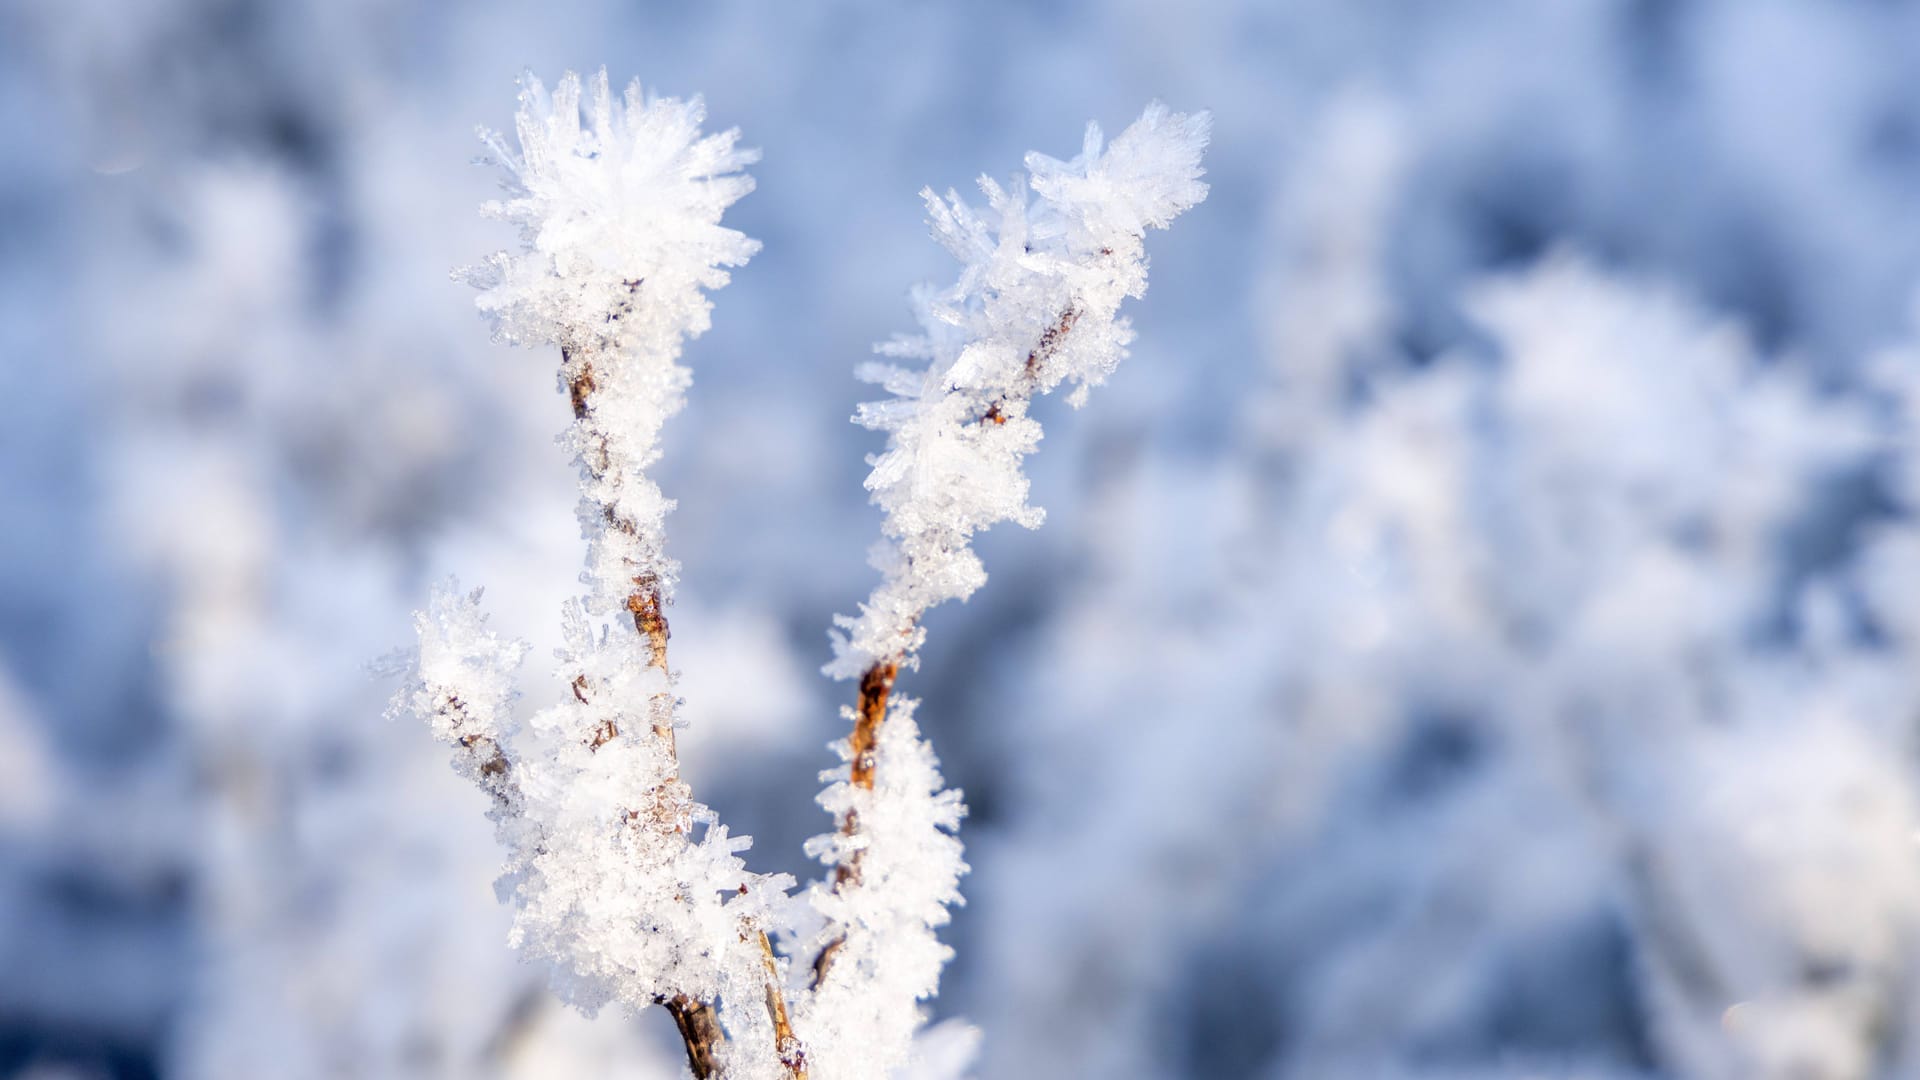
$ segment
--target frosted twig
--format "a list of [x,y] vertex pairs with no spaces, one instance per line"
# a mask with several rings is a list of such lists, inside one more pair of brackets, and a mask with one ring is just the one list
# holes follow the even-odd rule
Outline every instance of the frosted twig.
[[[748,873],[737,857],[748,841],[733,839],[679,777],[667,614],[679,566],[664,551],[664,518],[672,506],[645,471],[657,458],[659,429],[681,406],[691,374],[677,362],[684,341],[708,329],[710,305],[705,296],[757,250],[759,244],[718,223],[724,210],[753,187],[740,169],[757,156],[736,146],[736,132],[702,135],[700,102],[645,97],[636,83],[616,102],[602,71],[583,102],[581,80],[569,73],[550,93],[532,75],[523,79],[516,151],[491,132],[482,136],[509,172],[508,196],[483,210],[518,227],[523,247],[465,272],[504,341],[561,349],[560,380],[574,418],[563,439],[580,469],[588,593],[565,608],[561,675],[571,693],[533,719],[536,753],[513,749],[511,673],[526,647],[498,645],[471,598],[443,589],[421,618],[421,663],[398,702],[428,717],[441,737],[457,746],[459,767],[490,793],[511,857],[505,880],[516,902],[515,942],[555,964],[556,988],[589,1013],[608,1001],[666,1007],[678,1026],[694,1076],[806,1076],[791,1033],[765,935],[771,912],[792,879]],[[768,1014],[730,1013],[726,1032],[716,1006],[722,998],[762,999]]]
[[913,1000],[933,994],[949,950],[934,937],[966,868],[953,832],[963,811],[958,792],[942,789],[934,758],[911,723],[912,701],[892,696],[899,670],[916,665],[924,613],[943,600],[968,597],[986,578],[970,543],[974,533],[1007,519],[1035,528],[1042,514],[1027,504],[1028,482],[1020,465],[1042,434],[1027,412],[1033,398],[1071,380],[1075,406],[1122,360],[1133,333],[1117,308],[1147,284],[1143,237],[1205,198],[1200,161],[1208,136],[1208,115],[1175,115],[1156,102],[1105,150],[1098,126],[1089,125],[1081,154],[1067,163],[1035,153],[1025,159],[1029,175],[1004,187],[982,176],[987,208],[976,211],[953,193],[923,192],[934,234],[964,265],[958,281],[944,292],[920,291],[914,296],[922,333],[877,347],[883,356],[924,361],[918,370],[874,361],[859,371],[894,397],[861,406],[854,421],[889,435],[865,485],[885,513],[884,542],[873,558],[882,580],[855,617],[838,617],[832,676],[860,680],[843,774],[820,797],[836,818],[838,832],[814,839],[809,850],[834,868],[831,886],[816,886],[809,897],[828,925],[814,938],[814,994],[806,1001],[808,1030],[822,1048],[861,1045],[861,1060],[820,1057],[823,1073],[879,1076],[904,1059],[920,1019]]

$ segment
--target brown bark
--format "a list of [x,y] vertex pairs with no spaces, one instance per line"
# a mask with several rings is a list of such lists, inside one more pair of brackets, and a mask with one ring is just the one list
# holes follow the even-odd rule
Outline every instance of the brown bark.
[[765,991],[767,1008],[774,1027],[777,1053],[792,1080],[807,1080],[808,1074],[804,1048],[793,1030],[781,986],[778,962],[768,937],[764,931],[758,931],[757,936],[767,980]]
[[[891,690],[898,673],[898,660],[877,661],[861,676],[855,726],[850,739],[850,783],[870,792],[874,787],[877,764],[877,742],[885,717]],[[855,851],[848,859],[837,866],[835,872],[835,889],[860,882],[860,852]],[[850,811],[841,823],[841,834],[851,836],[859,830],[858,814]],[[816,960],[816,974],[823,978],[831,947]]]
[[856,722],[850,741],[851,754],[850,779],[854,785],[870,791],[874,786],[878,734],[885,718],[888,699],[898,671],[898,661],[880,661],[871,666],[861,677]]
[[693,1076],[698,1080],[709,1080],[719,1075],[718,1050],[725,1040],[715,1010],[711,1004],[696,1001],[683,994],[659,1001],[673,1018],[680,1032]]

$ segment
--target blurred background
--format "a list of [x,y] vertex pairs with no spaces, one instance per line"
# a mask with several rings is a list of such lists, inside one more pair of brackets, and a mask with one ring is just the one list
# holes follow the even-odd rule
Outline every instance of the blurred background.
[[853,364],[908,321],[907,287],[954,271],[925,233],[916,191],[1011,173],[1029,148],[1067,157],[1090,117],[1117,132],[1152,98],[1215,114],[1207,202],[1149,243],[1154,262],[1133,356],[1082,413],[1048,402],[1033,492],[1047,526],[987,536],[988,587],[932,619],[924,666],[902,683],[972,811],[954,964],[933,1012],[982,1026],[981,1077],[1850,1078],[1920,1076],[1920,168],[1920,4],[1890,0],[1603,0],[1321,3],[450,3],[437,0],[0,0],[0,1075],[44,1078],[671,1077],[684,1073],[666,1016],[567,1015],[507,948],[483,797],[456,779],[423,727],[381,718],[391,686],[369,673],[443,574],[485,586],[500,629],[533,639],[529,708],[581,559],[552,358],[494,345],[450,271],[514,240],[474,211],[496,189],[472,127],[509,127],[517,73],[597,69],[706,102],[766,155],[730,222],[766,246],[722,293],[660,471],[684,578],[673,617],[694,789],[755,844],[754,865],[809,875],[799,844],[830,823],[810,802],[850,690],[819,677],[829,617],[865,595],[878,515],[865,505]]

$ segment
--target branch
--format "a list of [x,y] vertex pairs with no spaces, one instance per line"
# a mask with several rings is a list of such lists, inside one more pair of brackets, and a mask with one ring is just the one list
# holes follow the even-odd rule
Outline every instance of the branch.
[[1156,103],[1104,151],[1098,127],[1089,126],[1081,155],[1068,162],[1029,154],[1029,175],[1006,187],[982,177],[985,210],[923,191],[935,235],[965,266],[955,286],[914,296],[922,333],[877,347],[882,355],[926,361],[919,370],[878,362],[861,366],[860,378],[881,384],[892,399],[860,406],[854,421],[888,435],[865,484],[885,513],[885,542],[873,559],[883,578],[854,617],[837,617],[832,676],[860,679],[846,744],[847,779],[828,788],[819,801],[836,815],[836,832],[812,841],[809,850],[834,867],[830,885],[811,894],[828,925],[814,940],[812,1009],[832,1014],[828,1028],[859,1028],[871,1039],[878,1070],[906,1057],[919,1018],[912,1001],[889,1000],[889,995],[931,996],[950,950],[936,940],[965,868],[953,832],[963,811],[957,792],[942,789],[936,761],[909,718],[913,702],[892,696],[899,671],[916,664],[928,610],[949,599],[965,599],[985,582],[986,572],[970,543],[976,533],[1005,520],[1036,528],[1043,515],[1028,504],[1023,461],[1038,445],[1041,426],[1028,415],[1032,398],[1073,381],[1075,405],[1119,363],[1132,336],[1118,306],[1145,289],[1144,236],[1205,198],[1199,161],[1207,139],[1208,117],[1176,115]]
[[[670,690],[655,694],[649,701],[650,733],[664,744],[671,766],[666,780],[646,797],[647,815],[628,809],[629,819],[681,831],[681,816],[672,809],[691,800],[691,789],[678,780],[677,747],[672,715],[674,699]],[[656,1000],[673,1016],[696,1080],[706,1080],[719,1074],[718,1055],[726,1039],[715,1006],[682,993]],[[671,679],[667,661],[668,624],[663,611],[657,576],[650,572],[632,578],[634,587],[624,603],[647,650],[646,665]],[[583,358],[576,362],[572,349],[562,347],[562,370],[573,369],[567,383],[575,423],[590,428],[598,386],[591,363]],[[635,535],[636,523],[620,515],[615,504],[599,503],[606,526],[629,536]],[[610,466],[601,441],[601,453],[581,457],[593,481],[603,481]],[[597,728],[589,747],[596,751],[620,735],[617,723],[609,718]],[[582,704],[588,701],[585,676],[577,677],[571,689]]]
[[[560,349],[560,377],[574,419],[564,436],[580,470],[588,594],[564,608],[569,697],[535,717],[534,726],[560,735],[523,763],[511,751],[507,651],[480,626],[476,596],[422,617],[421,687],[451,689],[443,698],[410,692],[409,705],[434,719],[436,733],[456,746],[457,765],[495,798],[493,813],[510,845],[516,942],[568,973],[559,989],[588,1011],[614,998],[636,1007],[658,1003],[673,1015],[696,1077],[721,1076],[728,1053],[718,1007],[743,981],[763,983],[778,1056],[790,1080],[806,1075],[765,933],[772,897],[784,895],[792,879],[752,874],[736,857],[747,841],[733,838],[679,777],[667,613],[678,566],[666,553],[664,519],[672,506],[649,476],[663,423],[681,408],[690,373],[677,362],[686,341],[707,329],[710,291],[757,250],[758,243],[719,223],[725,209],[753,188],[742,168],[758,156],[737,146],[737,133],[703,134],[700,102],[646,96],[636,82],[616,101],[602,71],[584,101],[582,80],[569,72],[550,92],[536,77],[524,77],[517,120],[518,152],[491,132],[481,134],[508,172],[507,195],[482,211],[517,226],[522,244],[465,273],[501,340]],[[712,936],[713,921],[732,917],[743,927],[737,947]],[[632,620],[632,642],[620,624],[595,621],[623,611]],[[644,722],[624,706],[643,697]],[[608,914],[622,903],[637,910],[634,918]]]
[[766,931],[756,929],[754,933],[760,950],[765,978],[765,995],[767,1011],[774,1028],[776,1051],[783,1067],[792,1080],[808,1080],[806,1052],[803,1045],[794,1032],[784,995],[777,956]]
[[714,1007],[681,994],[659,1000],[675,1021],[686,1051],[690,1068],[696,1080],[708,1080],[719,1075],[718,1053],[725,1040]]

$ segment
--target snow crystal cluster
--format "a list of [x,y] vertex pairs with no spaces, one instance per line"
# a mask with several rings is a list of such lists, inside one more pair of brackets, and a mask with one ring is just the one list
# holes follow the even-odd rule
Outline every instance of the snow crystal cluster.
[[[706,331],[711,306],[701,293],[729,283],[726,267],[742,266],[759,248],[759,243],[719,224],[724,210],[753,189],[753,179],[739,170],[759,159],[758,151],[739,147],[737,130],[703,134],[704,106],[700,99],[649,98],[636,81],[615,101],[604,69],[593,78],[584,106],[582,80],[569,73],[551,92],[531,74],[523,78],[516,124],[518,153],[498,133],[482,129],[479,135],[509,173],[507,198],[484,204],[482,213],[518,227],[523,250],[498,254],[461,274],[483,289],[478,307],[496,318],[503,338],[528,345],[630,342],[644,353],[677,356],[680,340]],[[645,308],[642,317],[619,317]]]
[[419,715],[455,753],[456,768],[485,792],[510,861],[500,889],[515,903],[514,943],[554,965],[556,988],[580,1007],[665,1005],[676,1014],[697,1076],[876,1079],[958,1076],[977,1037],[965,1024],[926,1028],[921,1001],[934,995],[951,950],[935,936],[959,898],[961,794],[946,788],[906,698],[887,701],[894,673],[911,659],[925,608],[976,589],[985,575],[967,540],[1000,519],[1036,525],[1020,466],[1041,435],[1027,411],[1030,398],[1071,380],[1082,395],[1121,359],[1131,334],[1117,307],[1145,289],[1144,236],[1204,198],[1199,165],[1209,121],[1153,106],[1107,148],[1093,126],[1073,162],[1030,155],[1031,176],[1004,187],[984,179],[988,210],[926,195],[936,236],[966,265],[954,288],[916,297],[925,333],[881,351],[928,361],[923,371],[869,365],[862,372],[900,397],[861,409],[859,421],[890,434],[868,485],[887,514],[886,576],[833,668],[866,671],[856,725],[819,799],[837,827],[807,846],[833,873],[795,902],[789,877],[749,872],[736,840],[679,777],[666,611],[678,567],[665,553],[664,519],[671,506],[648,475],[663,422],[680,408],[690,374],[676,362],[684,342],[708,328],[707,298],[758,246],[718,220],[751,186],[733,133],[701,135],[699,103],[643,97],[637,85],[616,103],[602,72],[583,101],[581,81],[569,74],[551,93],[529,75],[522,86],[517,152],[491,133],[483,136],[510,173],[509,197],[484,209],[519,228],[522,247],[467,272],[503,340],[560,349],[560,382],[575,416],[565,438],[580,470],[589,593],[567,605],[557,674],[568,692],[519,729],[513,676],[528,648],[489,629],[479,596],[446,584],[415,619],[420,645],[392,709]]

